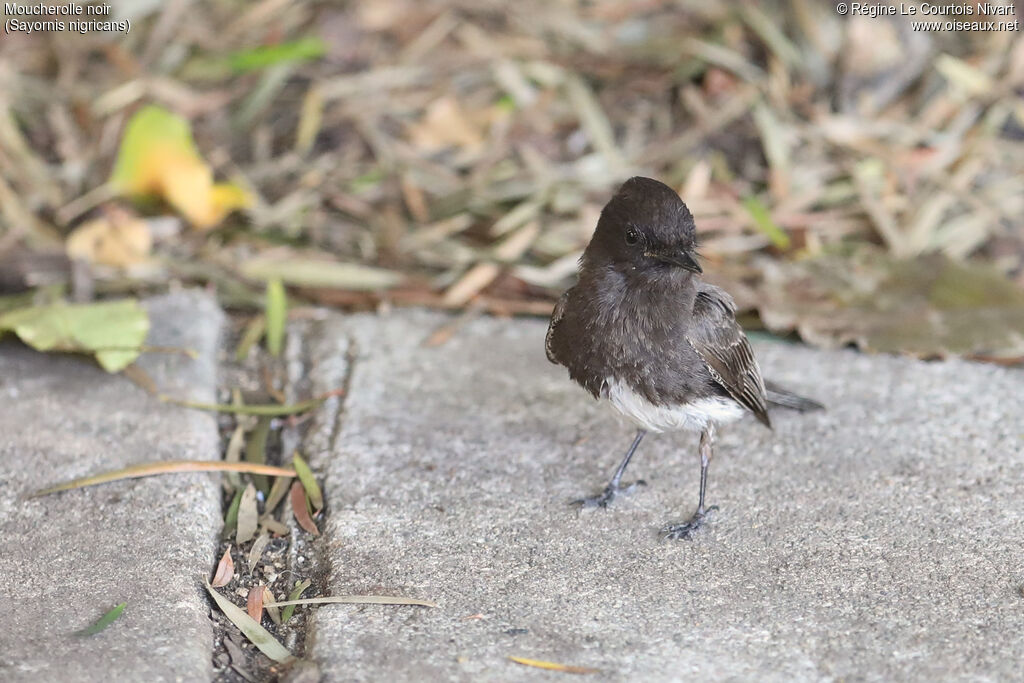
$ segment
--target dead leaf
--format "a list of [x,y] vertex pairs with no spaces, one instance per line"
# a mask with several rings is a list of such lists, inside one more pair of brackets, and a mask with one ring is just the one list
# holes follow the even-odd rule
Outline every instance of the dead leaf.
[[519,664],[535,668],[577,674],[589,674],[600,673],[600,669],[568,665],[541,660],[537,660],[514,656],[509,656],[508,659]]
[[421,149],[428,151],[434,151],[450,147],[454,147],[474,151],[483,145],[484,137],[480,127],[468,117],[456,99],[449,94],[436,100],[429,105],[421,122],[409,125],[409,136],[412,143]]
[[301,106],[299,121],[296,131],[295,151],[301,154],[306,154],[312,147],[317,135],[321,129],[324,106],[324,99],[318,86],[314,83],[307,91]]
[[290,495],[290,500],[294,516],[296,520],[303,529],[315,536],[319,536],[319,531],[308,510],[305,490],[300,481],[295,481],[292,485]]
[[354,263],[348,263],[325,260],[322,252],[303,252],[281,257],[265,253],[243,262],[240,267],[241,274],[247,278],[267,281],[279,278],[286,285],[360,291],[372,291],[390,289],[403,281],[403,275],[398,272]]
[[231,463],[219,461],[162,461],[131,466],[113,471],[81,478],[31,493],[27,497],[32,498],[68,490],[128,479],[164,474],[188,472],[238,472],[254,474],[263,474],[281,477],[295,477],[295,471],[275,466],[249,463]]
[[968,95],[977,96],[985,96],[994,89],[995,84],[992,78],[983,71],[963,60],[948,54],[942,54],[935,58],[935,69],[940,73],[952,84]]
[[261,524],[271,533],[279,537],[289,536],[290,532],[290,528],[286,525],[278,521],[270,515],[264,515],[261,519]]
[[293,454],[293,466],[306,493],[307,500],[315,512],[319,512],[323,507],[324,503],[321,490],[312,471],[298,451]]
[[400,181],[400,186],[405,204],[409,212],[416,221],[420,223],[427,223],[430,218],[429,210],[423,189],[418,185],[410,174],[406,173],[401,176]]
[[262,617],[265,587],[261,584],[250,588],[247,598],[247,613],[253,620],[259,623]]
[[158,388],[155,381],[143,368],[136,363],[132,363],[122,370],[122,375],[144,390],[148,394],[154,397],[158,395]]
[[230,548],[227,548],[218,564],[212,583],[213,587],[222,587],[230,583],[233,578],[234,570],[233,560],[230,553]]
[[501,266],[491,262],[481,262],[471,268],[444,293],[443,302],[448,305],[462,306],[493,282],[501,272]]
[[253,572],[257,564],[260,560],[263,552],[269,543],[270,537],[265,529],[256,539],[249,551],[247,558],[250,576]]
[[153,240],[148,224],[133,213],[122,209],[110,208],[101,217],[84,223],[75,229],[67,238],[65,248],[69,258],[96,264],[124,268],[146,262],[152,248]]
[[246,326],[237,347],[235,357],[237,361],[241,362],[246,360],[252,348],[264,335],[266,328],[266,318],[262,315],[258,315],[253,317]]
[[466,306],[465,310],[457,317],[444,323],[438,327],[423,341],[422,346],[426,348],[436,348],[448,342],[460,329],[471,321],[481,316],[484,312],[484,308],[478,303],[473,303]]
[[257,679],[247,670],[246,665],[248,660],[241,646],[240,642],[235,641],[234,634],[225,634],[228,636],[222,639],[223,645],[230,658],[231,664],[231,668],[245,680],[251,683],[258,683]]
[[280,502],[284,499],[285,495],[288,491],[290,483],[288,478],[279,477],[274,480],[270,492],[267,497],[265,503],[264,516],[271,516]]
[[867,351],[911,354],[920,357],[971,356],[995,358],[1015,358],[1024,355],[1024,290],[988,266],[956,263],[939,254],[905,260],[892,257],[879,249],[863,248],[850,255],[827,255],[811,260],[787,264],[773,264],[766,270],[765,299],[758,308],[765,325],[774,332],[798,331],[803,339],[813,344],[833,348],[852,343]]
[[251,482],[243,490],[239,506],[237,522],[236,543],[240,545],[249,541],[254,537],[258,527],[258,511],[255,486]]
[[282,621],[280,609],[273,604],[275,597],[268,587],[263,587],[263,605],[271,619],[276,625],[280,625]]
[[206,587],[209,593],[223,613],[259,650],[276,662],[288,663],[295,659],[288,650],[265,629],[244,611],[213,589],[210,583],[206,581]]

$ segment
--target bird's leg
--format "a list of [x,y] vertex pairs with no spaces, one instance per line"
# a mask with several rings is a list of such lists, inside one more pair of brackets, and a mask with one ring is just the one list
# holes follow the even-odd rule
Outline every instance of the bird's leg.
[[[672,539],[689,538],[702,525],[706,515],[705,504],[705,498],[708,467],[713,455],[713,448],[714,428],[710,424],[701,434],[699,450],[701,461],[700,483],[698,508],[692,517],[685,522],[667,525],[661,529],[661,536]],[[713,507],[708,510],[717,509]]]
[[621,486],[622,476],[637,448],[646,433],[644,429],[639,429],[633,442],[609,483],[601,494],[576,500],[571,503],[583,507],[607,507],[616,496],[621,493],[630,493],[637,485],[646,485],[645,481],[639,480],[625,487]]

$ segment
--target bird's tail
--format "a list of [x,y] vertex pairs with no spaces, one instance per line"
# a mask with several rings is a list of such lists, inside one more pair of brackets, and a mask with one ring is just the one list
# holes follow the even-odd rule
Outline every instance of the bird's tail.
[[771,404],[801,412],[806,412],[818,410],[824,410],[825,406],[818,402],[798,395],[783,388],[775,383],[765,381],[767,401]]

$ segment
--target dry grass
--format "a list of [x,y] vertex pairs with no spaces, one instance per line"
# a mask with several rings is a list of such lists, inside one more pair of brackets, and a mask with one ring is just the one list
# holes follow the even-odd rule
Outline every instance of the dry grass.
[[[505,312],[541,312],[568,281],[603,203],[617,183],[634,173],[656,176],[677,187],[694,211],[713,270],[737,284],[742,305],[756,302],[761,281],[758,254],[789,261],[848,243],[880,243],[899,257],[941,251],[956,259],[979,258],[1023,282],[1024,236],[1024,43],[1019,32],[915,32],[900,19],[836,16],[833,4],[803,0],[751,3],[639,0],[517,2],[380,0],[346,4],[275,0],[190,3],[172,0],[162,4],[115,2],[123,11],[139,10],[128,36],[55,34],[5,35],[0,45],[0,253],[20,243],[38,251],[54,244],[110,198],[103,194],[125,121],[139,104],[154,102],[191,118],[202,151],[222,177],[241,180],[258,197],[255,206],[209,235],[171,234],[156,246],[161,266],[130,278],[110,277],[106,289],[158,287],[170,279],[216,282],[229,304],[253,302],[240,271],[255,254],[331,258],[384,267],[407,276],[394,300],[458,308],[483,293],[484,307]],[[323,39],[326,55],[241,73],[224,59],[240,51],[311,37]],[[380,295],[306,289],[310,298],[352,306],[375,301]]]

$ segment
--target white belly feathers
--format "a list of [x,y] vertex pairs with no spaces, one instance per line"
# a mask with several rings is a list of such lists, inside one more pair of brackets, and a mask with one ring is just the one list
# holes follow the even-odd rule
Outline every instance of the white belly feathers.
[[606,383],[607,391],[607,400],[621,413],[641,428],[653,432],[674,431],[678,430],[701,431],[711,424],[721,424],[737,420],[745,413],[744,408],[732,399],[720,397],[700,399],[689,404],[657,406],[653,404],[642,395],[635,392],[624,383],[614,378],[609,378]]

